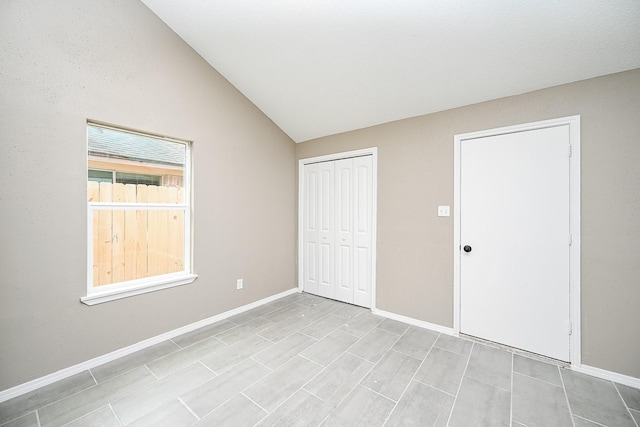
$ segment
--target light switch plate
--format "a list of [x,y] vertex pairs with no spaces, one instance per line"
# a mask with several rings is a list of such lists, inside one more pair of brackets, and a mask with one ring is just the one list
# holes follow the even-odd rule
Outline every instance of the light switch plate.
[[441,217],[449,217],[450,215],[450,206],[438,206],[438,216]]

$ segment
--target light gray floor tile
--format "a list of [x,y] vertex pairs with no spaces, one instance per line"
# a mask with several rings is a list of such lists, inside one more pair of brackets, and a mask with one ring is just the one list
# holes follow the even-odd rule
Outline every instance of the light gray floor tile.
[[244,391],[244,394],[261,407],[268,411],[272,411],[279,405],[285,401],[321,370],[321,367],[317,364],[301,357],[297,356],[248,389]]
[[[135,426],[246,425],[349,425],[414,425],[444,426],[448,418],[452,427],[483,425],[521,427],[570,425],[568,418],[577,427],[637,427],[640,423],[640,390],[574,372],[543,361],[471,341],[411,326],[395,320],[379,318],[366,309],[304,293],[297,293],[185,334],[15,398],[0,404],[0,426],[9,427],[77,425],[106,425],[129,421]],[[411,379],[416,363],[421,364]]]
[[169,354],[179,349],[178,345],[171,341],[167,340],[152,346],[136,352],[91,369],[92,374],[98,382],[102,382],[132,369],[151,362]]
[[559,370],[558,366],[548,363],[515,354],[513,361],[513,371],[534,378],[553,384],[557,386],[562,386]]
[[294,317],[290,320],[277,323],[257,333],[261,336],[273,342],[279,341],[287,337],[297,331],[311,324],[313,322],[305,317]]
[[154,361],[147,364],[148,368],[159,378],[163,378],[173,373],[177,372],[207,356],[214,353],[216,349],[225,348],[224,344],[214,337],[211,337],[197,342],[187,347],[178,350]]
[[409,325],[405,323],[391,319],[386,319],[377,325],[377,327],[382,329],[396,334],[401,335],[405,333],[409,327]]
[[455,398],[446,394],[431,387],[416,381],[412,381],[390,416],[384,427],[409,426],[420,426],[445,427]]
[[299,331],[316,339],[321,339],[341,326],[347,321],[345,318],[330,314],[304,328]]
[[343,401],[330,416],[326,419],[322,425],[326,427],[333,426],[364,426],[371,427],[382,426],[394,407],[394,402],[362,386],[357,386]]
[[469,356],[471,352],[473,346],[473,342],[466,339],[450,336],[451,335],[440,334],[434,345],[437,347],[456,353],[466,356]]
[[311,345],[317,341],[315,339],[299,333],[295,333],[272,345],[254,356],[253,358],[264,365],[273,370],[276,369],[290,360]]
[[247,338],[237,342],[235,344],[218,349],[213,353],[200,361],[219,375],[244,360],[271,346],[273,343],[257,335],[251,335]]
[[324,366],[328,365],[355,343],[358,341],[358,338],[350,334],[339,331],[334,331],[334,332],[317,342],[316,342],[301,353],[301,355],[311,360]]
[[38,421],[37,417],[36,412],[31,412],[7,423],[2,425],[2,427],[39,427]]
[[128,371],[121,375],[101,383],[81,392],[61,400],[38,410],[41,426],[59,426],[72,421],[101,407],[110,402],[140,390],[144,387],[157,382],[155,378],[145,365]]
[[615,384],[628,408],[633,410],[640,411],[640,389],[634,388],[621,384],[616,384]]
[[69,396],[83,390],[90,388],[96,384],[89,371],[84,371],[72,376],[35,390],[0,403],[0,425],[12,420],[23,416],[37,409]]
[[177,400],[174,400],[138,419],[128,426],[131,427],[184,427],[193,425],[197,419],[182,403]]
[[239,314],[229,317],[227,320],[236,324],[243,324],[263,315],[276,311],[276,308],[266,305],[262,305],[264,306],[259,306]]
[[400,338],[393,348],[395,350],[418,359],[423,360],[438,337],[438,333],[436,332],[414,326],[411,326]]
[[495,427],[510,427],[510,393],[500,388],[495,387],[465,376],[463,379],[461,387],[453,408],[449,425],[452,427],[474,427],[478,426]]
[[257,425],[261,427],[317,426],[323,421],[333,408],[332,406],[316,397],[301,389],[292,396],[291,398],[281,405],[262,421]]
[[376,328],[375,328],[362,338],[348,350],[350,353],[375,363],[382,357],[387,350],[389,350],[398,339],[398,335]]
[[349,333],[360,338],[367,334],[371,330],[385,319],[381,317],[368,312],[364,312],[350,319],[348,319],[340,329],[341,331]]
[[564,383],[569,403],[572,413],[586,419],[610,426],[623,427],[636,427],[613,383],[608,381],[598,379],[566,369],[561,369],[561,373]]
[[297,303],[309,307],[313,307],[327,303],[335,303],[336,301],[315,295],[307,293],[302,293],[300,297],[296,302]]
[[262,317],[258,317],[237,327],[216,335],[216,338],[228,345],[232,345],[239,341],[247,338],[251,335],[267,328],[274,324],[270,321]]
[[304,314],[310,310],[310,308],[296,303],[286,306],[270,313],[263,315],[262,317],[274,323],[278,323],[284,321],[288,321],[293,320],[294,317],[305,317]]
[[105,406],[66,425],[65,427],[118,427],[122,426],[109,406]]
[[529,427],[545,427],[549,426],[562,427],[572,427],[571,415],[567,404],[564,389],[546,382],[524,375],[514,372],[513,383],[512,410],[512,417],[514,421],[517,421]]
[[465,376],[473,378],[486,384],[489,384],[507,391],[511,391],[512,354],[508,352],[484,345],[480,344],[475,344],[471,353],[470,358]]
[[216,409],[197,423],[195,425],[199,427],[205,426],[218,427],[230,427],[253,426],[268,414],[244,396],[240,394]]
[[414,379],[440,390],[453,395],[457,394],[467,363],[468,357],[442,349],[437,347],[433,347],[425,359],[422,365],[416,374]]
[[334,406],[338,405],[367,374],[373,368],[374,364],[362,358],[348,353],[344,353],[335,361],[305,385],[304,388],[314,395],[329,403]]
[[143,416],[159,408],[165,404],[194,389],[215,376],[211,371],[198,362],[161,380],[151,386],[123,398],[112,403],[112,408],[122,422],[126,425]]
[[186,347],[204,339],[209,338],[232,328],[237,327],[237,325],[227,320],[223,320],[197,329],[174,338],[171,340],[181,347]]
[[573,417],[575,427],[602,427],[602,424],[596,423],[577,416]]
[[394,401],[398,401],[406,387],[421,364],[421,361],[410,356],[391,350],[389,350],[370,372],[361,383],[364,386],[385,396]]
[[367,308],[359,307],[354,305],[346,304],[331,313],[335,315],[346,319],[350,319],[359,315],[363,313],[370,312]]
[[271,372],[269,369],[252,360],[248,359],[235,366],[229,370],[181,396],[183,403],[194,412],[200,419],[213,410],[245,389],[263,378]]

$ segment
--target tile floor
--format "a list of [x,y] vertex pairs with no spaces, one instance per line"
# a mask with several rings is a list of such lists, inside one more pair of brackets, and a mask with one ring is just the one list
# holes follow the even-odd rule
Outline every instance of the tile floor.
[[640,422],[640,390],[587,376],[550,364],[479,343],[444,335],[373,315],[368,310],[302,293],[292,295],[95,368],[0,404],[0,426],[234,426],[401,426],[508,426],[637,427]]

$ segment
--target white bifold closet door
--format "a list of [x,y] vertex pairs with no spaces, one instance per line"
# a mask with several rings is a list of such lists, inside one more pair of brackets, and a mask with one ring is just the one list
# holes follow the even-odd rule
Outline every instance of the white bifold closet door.
[[371,307],[372,259],[372,227],[373,191],[372,155],[304,165],[303,240],[303,285],[306,292],[366,307]]

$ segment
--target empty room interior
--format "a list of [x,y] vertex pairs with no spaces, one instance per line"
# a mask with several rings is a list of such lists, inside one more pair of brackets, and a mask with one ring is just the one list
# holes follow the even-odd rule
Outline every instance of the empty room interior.
[[2,146],[0,293],[0,426],[246,425],[623,426],[640,427],[640,4],[637,0],[585,1],[284,1],[108,0],[31,1],[7,0],[0,2],[0,139]]

